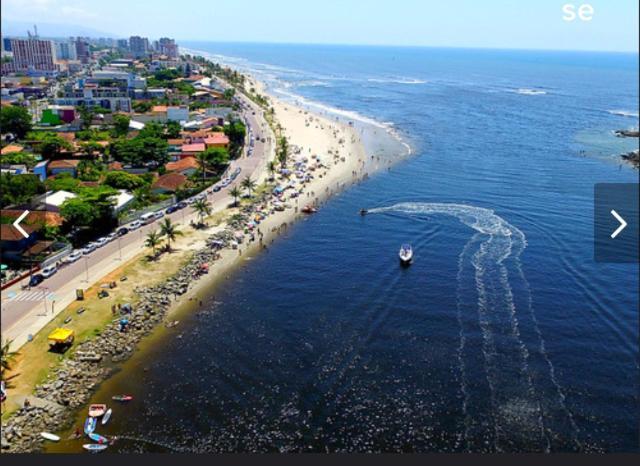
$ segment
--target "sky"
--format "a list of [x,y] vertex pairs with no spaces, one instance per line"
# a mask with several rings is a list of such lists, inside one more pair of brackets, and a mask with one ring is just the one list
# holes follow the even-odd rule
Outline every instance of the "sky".
[[[209,41],[353,44],[542,49],[622,51],[638,52],[638,36],[639,8],[637,0],[594,0],[586,1],[550,0],[257,0],[2,0],[2,20],[35,23],[56,23],[82,26],[105,32],[118,37],[141,35],[154,39],[163,36],[173,37],[179,40],[205,40]],[[577,8],[584,3],[591,5],[594,12],[591,21],[583,21],[578,18],[571,22],[563,20],[563,5],[570,4]]]

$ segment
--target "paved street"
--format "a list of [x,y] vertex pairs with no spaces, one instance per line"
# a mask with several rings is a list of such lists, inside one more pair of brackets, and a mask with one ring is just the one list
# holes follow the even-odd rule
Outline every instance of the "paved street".
[[[105,276],[142,251],[146,234],[158,228],[156,221],[113,241],[72,263],[63,267],[39,286],[23,292],[22,287],[28,282],[28,278],[3,291],[0,297],[2,301],[1,324],[3,338],[15,340],[18,345],[26,341],[29,334],[34,334],[52,318],[74,300],[76,289],[87,289]],[[239,95],[250,109],[244,113],[245,120],[252,130],[255,137],[255,143],[252,156],[248,157],[246,151],[243,156],[231,163],[231,171],[241,167],[241,173],[230,186],[207,196],[215,212],[226,208],[232,200],[228,193],[233,186],[237,185],[248,175],[257,180],[273,153],[273,137],[262,117],[262,110],[256,105],[243,96]],[[173,221],[185,225],[197,218],[192,208],[188,207],[167,216]],[[262,143],[258,136],[266,138],[266,143]]]

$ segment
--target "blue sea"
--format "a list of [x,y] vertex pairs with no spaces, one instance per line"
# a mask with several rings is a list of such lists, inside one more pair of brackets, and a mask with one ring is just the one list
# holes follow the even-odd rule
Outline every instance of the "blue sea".
[[[388,130],[412,147],[412,155],[332,198],[316,215],[296,224],[280,239],[212,291],[205,308],[180,323],[181,339],[170,338],[138,355],[97,394],[134,392],[138,401],[115,419],[109,433],[123,436],[112,451],[509,452],[639,451],[638,264],[606,264],[593,262],[593,184],[601,182],[638,182],[638,171],[620,162],[619,154],[638,148],[638,139],[615,138],[613,130],[638,127],[638,54],[419,48],[187,43],[188,49],[199,50],[264,80],[273,94],[384,132]],[[396,255],[401,243],[412,243],[415,253],[413,266],[400,269]],[[363,206],[371,211],[366,217],[357,215]]]

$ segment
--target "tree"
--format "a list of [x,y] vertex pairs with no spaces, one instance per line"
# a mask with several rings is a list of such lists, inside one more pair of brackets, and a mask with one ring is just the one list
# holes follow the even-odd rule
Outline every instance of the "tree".
[[106,174],[103,183],[116,189],[123,189],[129,191],[133,191],[148,184],[144,179],[140,176],[122,171],[111,171]]
[[0,176],[0,207],[4,208],[9,205],[20,204],[30,201],[35,196],[46,192],[45,186],[36,175],[30,174],[12,175],[8,173],[2,173]]
[[236,207],[238,203],[238,199],[241,195],[242,194],[240,190],[237,186],[234,186],[229,192],[231,196],[233,196],[234,200],[234,204]]
[[229,152],[223,148],[213,147],[205,150],[209,162],[216,170],[220,170],[228,164],[230,159]]
[[160,227],[160,232],[161,236],[165,236],[167,239],[167,247],[170,253],[171,251],[171,242],[175,241],[177,237],[183,235],[183,233],[177,229],[176,225],[172,223],[172,222],[169,218],[165,218]]
[[23,164],[28,166],[26,167],[32,168],[38,163],[34,155],[29,153],[23,152],[18,152],[2,155],[1,160],[3,164]]
[[276,170],[276,165],[274,161],[269,161],[268,166],[267,164],[267,169],[270,175],[270,179],[273,179],[274,174]]
[[282,168],[286,168],[288,157],[288,143],[287,139],[283,135],[280,139],[278,143],[277,158],[280,163]]
[[150,163],[157,166],[163,165],[169,160],[168,153],[168,145],[166,140],[156,137],[144,137],[140,135],[132,139],[120,138],[110,144],[110,154],[117,160],[124,163],[139,167]]
[[179,122],[175,121],[168,121],[166,124],[166,134],[167,138],[172,139],[176,139],[180,137],[180,135],[182,128]]
[[241,186],[246,189],[249,195],[251,195],[256,186],[256,182],[252,180],[250,176],[246,176],[241,182]]
[[160,245],[161,241],[161,236],[158,232],[154,230],[147,234],[145,242],[145,246],[151,248],[153,253],[153,257],[156,257],[156,247]]
[[231,120],[229,124],[225,127],[224,132],[229,139],[229,151],[232,157],[233,158],[237,158],[240,154],[242,148],[244,144],[246,133],[246,128],[244,124],[239,120]]
[[86,105],[81,105],[78,107],[79,111],[79,115],[81,123],[81,129],[89,129],[93,121],[94,113],[94,109]]
[[211,215],[212,210],[209,202],[204,199],[200,199],[193,203],[192,207],[197,213],[200,219],[199,222],[201,225],[203,222],[205,217]]
[[113,197],[115,193],[113,189],[105,189],[104,187],[97,189],[85,189],[79,197],[68,199],[61,206],[60,212],[64,220],[64,227],[68,232],[73,228],[81,228],[87,230],[92,235],[109,230],[113,225],[114,221],[113,210],[114,201]]
[[146,123],[143,129],[141,129],[139,133],[139,137],[144,138],[149,138],[147,137],[156,138],[164,138],[164,129],[163,125],[159,123],[154,121],[149,121],[151,122]]
[[199,168],[202,173],[202,180],[204,184],[206,181],[206,173],[209,166],[209,156],[206,151],[205,152],[201,152],[196,154],[196,160],[198,164]]
[[5,340],[0,347],[0,368],[3,381],[5,372],[11,371],[11,367],[19,353],[20,352],[15,351],[11,351],[11,346],[14,340]]
[[223,95],[224,95],[225,100],[230,100],[234,97],[235,93],[235,89],[231,88],[225,90]]
[[105,152],[106,148],[97,142],[95,141],[88,141],[80,143],[80,147],[84,153],[93,158],[100,156]]
[[103,167],[102,164],[93,161],[83,160],[78,164],[78,178],[83,181],[98,181],[100,178],[103,171]]
[[32,117],[27,108],[11,105],[9,106],[3,106],[0,111],[0,127],[2,133],[13,133],[17,138],[22,139],[32,128]]
[[68,141],[54,133],[47,132],[43,135],[38,146],[38,150],[44,159],[50,159],[59,156],[62,151],[70,151],[74,148]]
[[118,114],[113,117],[114,132],[116,137],[126,136],[129,130],[130,118],[124,115]]

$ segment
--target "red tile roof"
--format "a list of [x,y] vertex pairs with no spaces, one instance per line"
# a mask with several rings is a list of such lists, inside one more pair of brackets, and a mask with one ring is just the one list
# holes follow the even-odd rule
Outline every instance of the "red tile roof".
[[[24,219],[23,223],[27,225],[34,225],[45,224],[51,226],[60,226],[63,222],[63,218],[58,212],[46,211],[30,211],[26,218]],[[17,218],[23,213],[23,210],[18,210],[4,209],[0,211],[0,217]]]
[[188,156],[175,162],[170,162],[165,165],[166,170],[170,172],[171,171],[178,171],[178,172],[189,169],[194,168],[196,169],[200,167],[196,159],[192,156]]
[[119,162],[117,161],[113,161],[115,162],[111,162],[108,166],[108,169],[111,170],[115,171],[117,170],[121,170],[123,169],[123,165]]
[[175,192],[179,188],[184,185],[187,181],[187,177],[179,173],[171,173],[160,176],[152,186],[152,189],[163,189]]
[[151,112],[156,113],[166,113],[168,108],[167,106],[163,105],[156,105],[151,108]]
[[49,169],[70,168],[77,168],[80,162],[80,160],[71,160],[68,159],[64,160],[55,160],[50,162],[48,166]]
[[[18,229],[14,225],[10,224],[0,224],[0,240],[5,241],[19,241],[25,238]],[[32,232],[36,230],[36,229],[27,225],[21,225],[27,234],[31,235]]]
[[14,153],[18,153],[23,151],[23,146],[15,144],[11,144],[1,149],[1,152],[0,150],[1,155],[5,155]]
[[182,153],[186,152],[204,152],[206,148],[205,144],[203,143],[197,143],[193,144],[184,144],[181,148]]
[[203,142],[207,145],[227,145],[229,144],[229,140],[227,136],[223,133],[219,132],[214,132],[209,135]]

